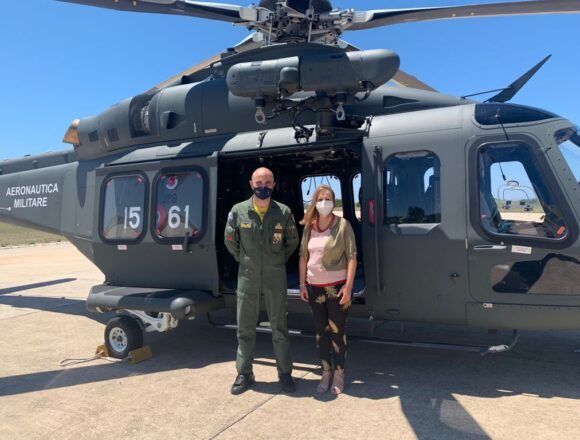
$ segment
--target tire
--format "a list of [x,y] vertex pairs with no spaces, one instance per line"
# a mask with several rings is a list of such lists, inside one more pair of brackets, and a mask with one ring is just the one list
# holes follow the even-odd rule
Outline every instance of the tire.
[[105,329],[104,337],[106,347],[110,356],[115,358],[122,359],[126,358],[128,353],[143,346],[143,332],[136,319],[126,316],[117,316],[109,321]]

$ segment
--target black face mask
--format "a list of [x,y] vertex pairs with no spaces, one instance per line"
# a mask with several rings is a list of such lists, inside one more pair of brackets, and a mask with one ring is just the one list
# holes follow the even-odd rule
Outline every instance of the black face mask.
[[263,186],[264,187],[257,187],[253,188],[254,195],[255,195],[258,199],[263,200],[270,198],[273,190],[274,189]]

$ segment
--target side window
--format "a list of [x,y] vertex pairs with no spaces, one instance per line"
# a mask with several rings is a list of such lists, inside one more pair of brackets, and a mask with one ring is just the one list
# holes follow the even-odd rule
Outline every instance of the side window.
[[441,223],[440,192],[440,160],[434,153],[426,151],[417,152],[396,154],[387,158],[384,172],[385,216],[385,224]]
[[167,239],[171,241],[183,241],[186,234],[193,239],[200,238],[203,229],[204,191],[204,177],[199,171],[180,171],[178,172],[163,172],[157,178],[155,186],[155,212],[154,233],[157,238],[162,240]]
[[332,188],[335,194],[335,207],[333,213],[339,216],[343,216],[342,198],[341,187],[339,178],[336,176],[328,174],[330,175],[321,175],[304,177],[301,182],[301,190],[304,213],[310,205],[312,198],[317,187],[322,184],[326,184]]
[[567,228],[564,223],[562,214],[542,175],[535,158],[527,145],[520,143],[503,143],[483,146],[478,152],[480,221],[483,228],[490,233],[540,238],[563,239],[567,234]]
[[354,202],[355,216],[357,220],[361,221],[362,215],[361,207],[362,205],[361,197],[362,199],[361,182],[361,173],[358,173],[353,177],[352,182],[352,190],[353,198]]
[[141,175],[128,175],[126,176],[118,176],[107,179],[104,183],[101,224],[101,234],[103,239],[113,241],[135,241],[141,238],[145,229],[144,224],[146,189],[146,179]]

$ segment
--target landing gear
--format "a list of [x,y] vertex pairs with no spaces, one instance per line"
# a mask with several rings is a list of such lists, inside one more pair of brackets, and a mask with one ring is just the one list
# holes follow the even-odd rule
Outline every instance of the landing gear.
[[120,315],[113,318],[109,321],[105,329],[105,344],[110,356],[121,359],[126,358],[129,352],[143,347],[143,332],[166,332],[177,327],[178,321],[169,313],[150,313],[137,310],[131,310],[123,309],[124,315]]
[[111,319],[108,323],[105,329],[105,344],[109,354],[112,357],[120,359],[127,357],[128,353],[143,346],[143,332],[137,320],[128,316],[118,316]]

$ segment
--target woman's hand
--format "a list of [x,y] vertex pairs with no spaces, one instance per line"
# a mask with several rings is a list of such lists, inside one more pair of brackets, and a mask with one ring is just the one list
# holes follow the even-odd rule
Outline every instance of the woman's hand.
[[301,285],[300,288],[300,297],[302,301],[307,302],[309,298],[307,289],[306,285]]
[[308,302],[309,297],[308,294],[306,281],[307,277],[307,260],[302,254],[299,259],[299,283],[300,297],[302,301]]
[[352,292],[352,287],[345,284],[340,290],[337,295],[340,299],[339,304],[342,305],[347,304],[350,300],[351,302]]

